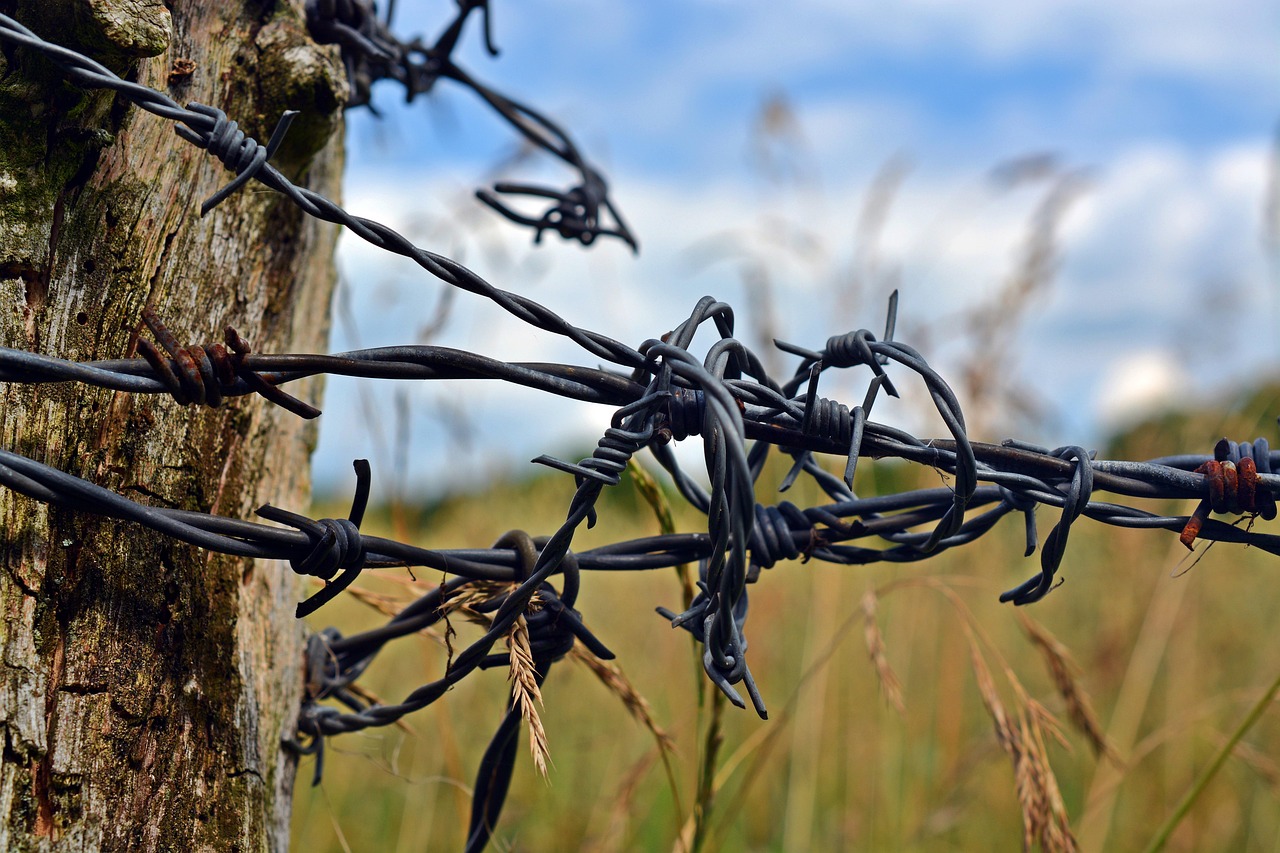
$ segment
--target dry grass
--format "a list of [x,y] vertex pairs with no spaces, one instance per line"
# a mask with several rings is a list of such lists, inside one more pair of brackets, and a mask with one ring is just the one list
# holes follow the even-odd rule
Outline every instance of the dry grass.
[[547,734],[539,712],[542,702],[542,696],[539,688],[527,624],[525,617],[522,613],[516,620],[506,638],[510,661],[508,678],[511,685],[513,707],[518,708],[528,728],[530,739],[530,748],[534,766],[542,777],[547,778],[550,756]]
[[1013,763],[1015,789],[1022,817],[1022,848],[1029,851],[1038,842],[1047,853],[1070,853],[1077,849],[1054,771],[1048,759],[1045,738],[1046,732],[1056,740],[1063,742],[1056,721],[1043,705],[1027,696],[1020,682],[1006,668],[1005,675],[1013,690],[1016,702],[1012,715],[1002,700],[972,627],[966,623],[963,627],[969,648],[972,667],[983,704],[993,723],[997,742]]
[[[547,734],[539,713],[544,701],[538,684],[526,618],[522,613],[516,620],[506,638],[510,663],[508,678],[511,684],[512,706],[518,708],[529,730],[532,760],[540,775],[547,777],[550,758]],[[515,585],[496,582],[477,582],[449,597],[441,606],[446,626],[444,635],[430,628],[417,632],[446,646],[450,662],[454,653],[452,638],[457,635],[450,622],[450,616],[460,614],[468,621],[488,628],[492,616],[478,611],[476,607],[511,591]],[[655,724],[649,704],[633,687],[618,667],[601,661],[575,647],[572,656],[592,669],[604,684],[619,696],[635,717],[653,733],[662,749],[670,751],[673,747],[672,737]],[[348,591],[353,599],[388,617],[396,617],[413,599],[415,593],[426,592],[430,588],[415,580],[410,582],[399,582],[396,594],[380,593],[355,584]],[[370,703],[385,704],[383,699],[363,685],[353,683],[348,690]],[[539,605],[536,595],[528,607],[535,613]],[[396,724],[405,731],[413,733],[407,723],[400,721]]]
[[[1244,549],[1214,548],[1195,571],[1175,580],[1177,538],[1154,531],[1115,531],[1081,520],[1063,571],[1068,583],[1033,609],[1033,628],[995,600],[997,591],[1026,572],[1018,524],[1004,524],[982,542],[917,566],[779,565],[752,588],[749,659],[771,709],[767,723],[726,709],[704,809],[704,849],[788,849],[789,840],[808,839],[808,849],[894,849],[921,853],[1030,846],[1051,850],[1122,850],[1143,848],[1249,705],[1260,700],[1259,673],[1280,657],[1280,638],[1269,628],[1280,594],[1262,582],[1273,558]],[[588,665],[557,667],[542,688],[554,700],[538,711],[547,740],[558,745],[546,785],[537,773],[518,769],[499,834],[522,850],[691,848],[689,798],[706,759],[710,700],[699,710],[697,684],[705,680],[682,632],[667,631],[646,605],[679,606],[683,584],[670,572],[586,577],[578,607],[627,668],[625,676]],[[296,850],[341,850],[329,818],[332,812],[353,850],[456,848],[468,805],[465,789],[508,696],[505,681],[481,673],[411,720],[421,738],[385,729],[336,739],[324,782],[333,805],[305,790],[299,794]],[[1273,786],[1280,722],[1272,712],[1259,721],[1171,835],[1166,850],[1274,851],[1280,832],[1280,801]],[[418,537],[439,548],[492,539],[502,531],[485,506],[556,507],[550,492],[487,495],[470,515],[443,510]],[[433,642],[389,649],[361,683],[392,701],[437,674],[447,654]],[[656,532],[644,498],[619,487],[618,504],[602,507],[602,524],[574,546]],[[323,617],[347,632],[360,612],[378,624],[396,597],[420,594],[421,586],[366,573],[374,595]],[[476,604],[509,587],[498,585],[449,602],[459,634],[481,629],[466,624]],[[407,781],[388,775],[389,759],[364,761],[350,752],[395,751]],[[538,531],[558,523],[551,511],[523,525]],[[650,770],[662,756],[671,761],[665,785]],[[889,699],[889,683],[901,685],[903,713]],[[677,508],[674,522],[683,530],[699,523]],[[587,686],[599,680],[623,707]],[[1124,763],[1105,758],[1099,744],[1111,744]],[[867,465],[860,478],[881,477],[880,465]],[[1071,751],[1053,747],[1061,735],[1077,746]]]
[[619,665],[611,661],[602,661],[576,644],[567,657],[585,667],[612,693],[619,699],[630,714],[653,736],[658,748],[662,753],[671,754],[675,752],[675,741],[671,734],[661,727],[655,720],[652,706],[639,692],[625,674]]
[[[1230,751],[1242,764],[1228,765],[1184,816],[1174,815],[1184,794],[1250,703],[1263,702],[1280,648],[1273,616],[1280,608],[1273,558],[1247,549],[1216,547],[1185,577],[1170,578],[1179,543],[1161,532],[1109,530],[1081,519],[1062,571],[1070,583],[1036,606],[1034,624],[995,602],[997,591],[1028,572],[1018,529],[1008,521],[981,542],[912,566],[777,566],[752,589],[750,664],[772,708],[769,722],[722,710],[682,632],[664,631],[647,607],[687,605],[695,589],[690,571],[588,577],[578,606],[626,664],[630,677],[584,664],[642,725],[620,725],[621,711],[580,689],[583,667],[559,667],[545,687],[559,698],[541,722],[557,741],[559,761],[549,785],[517,773],[495,845],[531,851],[690,849],[699,833],[707,848],[948,851],[1026,848],[1097,851],[1143,849],[1168,814],[1181,820],[1167,842],[1173,850],[1280,851],[1280,800],[1274,787],[1280,720],[1270,712]],[[379,763],[330,760],[322,796],[301,790],[293,829],[296,850],[458,849],[468,804],[465,788],[507,697],[505,684],[477,675],[416,719],[433,733],[404,746],[415,781],[390,778]],[[1063,219],[1087,187],[1085,176],[1048,158],[1024,158],[998,170],[1001,187],[1039,190],[1015,263],[990,300],[970,311],[920,325],[909,311],[898,335],[931,356],[935,343],[961,336],[970,344],[968,359],[951,371],[974,437],[1020,433],[1016,417],[1035,418],[1044,404],[1009,378],[1017,364],[1020,324],[1048,296],[1059,255]],[[807,225],[765,216],[750,234],[720,235],[711,247],[741,268],[758,345],[773,337],[779,257],[833,294],[824,304],[838,330],[872,323],[872,310],[897,284],[899,263],[882,235],[909,168],[903,159],[887,163],[864,200],[851,261],[813,240]],[[513,526],[548,533],[561,522],[573,482],[553,477],[537,484],[495,484],[490,493],[437,506],[422,530],[407,530],[404,511],[391,513],[395,537],[429,540],[433,547],[472,547]],[[608,490],[597,529],[579,533],[574,548],[677,529],[702,530],[706,519],[669,501],[653,478],[632,464],[630,485]],[[1208,446],[1218,437],[1271,434],[1276,406],[1273,392],[1263,405],[1220,406],[1223,411],[1270,413],[1218,423],[1176,418],[1136,432],[1111,458],[1141,459]],[[441,661],[398,646],[387,651],[365,680],[392,697],[421,682]],[[781,99],[764,103],[757,135],[771,146],[761,169],[792,165],[799,132]],[[860,465],[858,492],[867,495],[911,487],[890,465]],[[1272,157],[1265,217],[1269,247],[1280,233],[1280,157]],[[502,590],[474,590],[448,603],[449,613],[488,626],[473,606]],[[1045,705],[1059,703],[1084,749],[1048,752],[1065,735]],[[318,619],[347,629],[360,605],[338,601]],[[672,796],[644,781],[657,753],[666,764]],[[399,733],[380,731],[339,739],[400,749]],[[676,775],[697,790],[695,818],[680,805]],[[800,483],[789,497],[800,506],[826,502]],[[385,614],[396,596],[369,592],[363,603]],[[404,593],[421,594],[423,586],[383,575]],[[795,183],[798,170],[780,167],[773,176]],[[862,618],[865,650],[851,641]],[[681,757],[653,740],[683,745]],[[776,354],[759,348],[772,373]]]
[[889,663],[885,651],[885,645],[876,616],[878,598],[875,589],[866,591],[861,601],[861,608],[864,620],[864,637],[869,657],[877,675],[882,695],[899,714],[904,714],[906,710],[903,699],[901,682]]
[[409,601],[402,596],[379,593],[357,584],[348,587],[348,594],[354,599],[389,617],[395,617],[402,611]]
[[1079,667],[1072,659],[1069,651],[1045,628],[1023,613],[1019,612],[1019,621],[1027,635],[1041,655],[1049,670],[1054,687],[1065,704],[1068,718],[1075,728],[1085,736],[1095,755],[1106,758],[1117,764],[1121,763],[1117,751],[1107,739],[1087,693],[1078,679]]

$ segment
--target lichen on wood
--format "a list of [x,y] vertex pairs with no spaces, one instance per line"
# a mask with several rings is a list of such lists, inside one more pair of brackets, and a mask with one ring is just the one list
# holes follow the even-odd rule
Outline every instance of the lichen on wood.
[[[302,592],[288,569],[209,554],[115,522],[48,506],[0,490],[0,850],[286,849],[294,760],[280,748],[301,697],[301,627],[292,616]],[[124,357],[136,349],[141,307],[151,304],[177,334],[193,343],[216,339],[232,324],[260,350],[316,350],[326,343],[335,228],[307,218],[270,192],[240,192],[201,219],[198,204],[232,177],[221,164],[179,139],[169,123],[132,108],[109,92],[83,92],[21,49],[4,51],[0,79],[0,344],[84,359]],[[215,104],[256,134],[279,117],[281,90],[303,115],[298,143],[281,153],[281,167],[324,194],[336,195],[341,168],[341,109],[347,88],[334,49],[306,43],[301,1],[267,4],[194,0],[180,4],[118,0],[0,1],[0,8],[40,32],[179,100]],[[0,444],[142,501],[245,517],[259,504],[305,505],[309,489],[306,461],[316,429],[254,397],[235,400],[216,410],[181,407],[172,400],[58,386],[0,385]],[[313,380],[299,392],[315,401],[320,385]],[[257,75],[270,67],[275,83]]]

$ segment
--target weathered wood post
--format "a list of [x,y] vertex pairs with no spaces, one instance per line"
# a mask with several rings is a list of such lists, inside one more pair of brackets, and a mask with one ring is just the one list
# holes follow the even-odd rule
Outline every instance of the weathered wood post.
[[[304,590],[287,568],[208,554],[133,526],[54,508],[0,490],[0,734],[0,848],[8,850],[285,850],[295,763],[280,745],[300,702],[302,629],[292,612]],[[284,198],[250,185],[201,218],[199,203],[232,178],[219,162],[176,136],[171,123],[139,111],[109,91],[79,89],[34,51],[6,46],[0,56],[0,344],[72,358],[120,358],[136,351],[142,307],[150,305],[184,344],[218,341],[229,324],[263,352],[324,350],[337,228],[307,218]],[[217,106],[263,142],[285,108],[302,112],[272,163],[297,182],[336,199],[342,164],[342,110],[347,84],[334,47],[314,45],[307,35],[300,0],[228,2],[221,0],[0,0],[0,9],[46,38],[92,56],[120,74],[187,102]],[[0,385],[0,445],[146,502],[246,517],[261,503],[304,509],[316,427],[255,397],[236,399],[215,410],[81,387]],[[314,382],[294,392],[315,402],[320,386]]]

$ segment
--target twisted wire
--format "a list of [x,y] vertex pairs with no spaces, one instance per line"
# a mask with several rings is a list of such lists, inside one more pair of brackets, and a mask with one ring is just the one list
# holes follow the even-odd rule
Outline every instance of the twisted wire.
[[149,306],[143,309],[143,320],[169,355],[169,360],[152,344],[144,338],[139,338],[138,349],[164,388],[180,405],[193,404],[218,408],[225,397],[243,388],[246,393],[257,393],[277,405],[303,418],[311,419],[320,416],[320,410],[282,391],[268,378],[248,367],[245,362],[253,349],[232,326],[225,329],[226,348],[222,344],[182,347]]
[[[476,198],[510,221],[533,229],[536,244],[547,230],[589,246],[600,236],[616,237],[638,252],[638,242],[610,198],[607,182],[600,171],[589,163],[566,131],[542,113],[487,86],[456,63],[453,56],[468,18],[477,11],[482,19],[484,43],[489,54],[496,55],[488,0],[461,0],[453,19],[433,44],[427,46],[419,37],[404,43],[391,32],[390,13],[385,21],[378,19],[372,0],[309,0],[305,5],[308,30],[318,44],[338,44],[350,84],[348,108],[364,106],[372,110],[371,89],[378,80],[393,80],[404,86],[407,102],[432,90],[439,79],[448,79],[473,92],[530,144],[563,162],[578,174],[578,182],[564,190],[524,183],[496,182],[492,190],[476,190]],[[548,199],[552,204],[539,216],[528,216],[504,203],[502,196]],[[614,224],[606,224],[605,213]]]
[[1093,488],[1092,468],[1089,464],[1090,454],[1081,447],[1065,447],[1054,451],[1050,455],[1075,463],[1071,479],[1065,488],[1061,518],[1046,538],[1041,554],[1041,573],[1014,589],[1001,594],[1000,601],[1022,605],[1032,603],[1039,600],[1052,590],[1054,578],[1065,554],[1071,525],[1082,514],[1089,503]]
[[[640,367],[645,359],[634,349],[601,334],[577,328],[550,310],[526,297],[496,288],[465,266],[442,255],[419,248],[398,232],[376,221],[354,216],[322,195],[295,185],[267,161],[257,166],[252,177],[265,186],[278,191],[309,216],[344,226],[362,239],[379,248],[407,257],[442,282],[490,299],[517,318],[539,329],[567,337],[596,357],[630,368]],[[10,17],[0,14],[0,40],[34,48],[67,72],[70,81],[87,88],[107,88],[115,91],[137,106],[153,114],[183,124],[191,133],[182,137],[207,149],[225,114],[215,108],[195,103],[182,107],[162,92],[125,80],[92,59],[42,39]],[[239,162],[223,164],[233,168]]]

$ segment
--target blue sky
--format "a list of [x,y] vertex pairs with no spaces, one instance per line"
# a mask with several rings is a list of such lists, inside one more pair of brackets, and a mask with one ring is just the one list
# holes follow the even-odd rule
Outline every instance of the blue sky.
[[[448,84],[409,106],[390,82],[375,90],[382,118],[349,112],[347,208],[389,223],[426,247],[458,257],[494,283],[542,301],[572,321],[634,344],[668,330],[706,292],[735,304],[747,343],[761,320],[747,311],[748,276],[765,274],[772,286],[766,332],[810,346],[851,327],[882,325],[883,296],[895,283],[902,291],[901,318],[945,376],[965,365],[967,341],[949,333],[971,307],[995,299],[1017,268],[1034,212],[1064,174],[1078,179],[1057,226],[1058,259],[1049,285],[1036,294],[996,384],[1032,387],[1042,416],[1030,422],[978,410],[983,440],[1013,435],[1050,444],[1094,442],[1143,403],[1204,398],[1270,371],[1280,358],[1276,221],[1265,214],[1280,107],[1280,6],[1262,2],[944,2],[638,3],[494,1],[495,60],[479,50],[479,30],[468,31],[462,62],[476,77],[560,120],[610,178],[614,197],[642,242],[638,259],[618,244],[582,249],[551,238],[540,247],[468,198],[515,149],[513,136],[468,93]],[[589,447],[610,413],[492,386],[398,388],[367,382],[363,391],[403,414],[371,427],[357,407],[325,413],[316,463],[317,488],[342,487],[353,456],[370,454],[395,490],[427,494],[452,485],[441,459],[510,472],[541,452]],[[339,260],[353,323],[336,323],[333,348],[412,342],[429,321],[441,288],[412,267],[344,239]],[[472,296],[459,294],[438,343],[518,360],[584,358],[548,334],[530,332]],[[397,32],[435,36],[454,4],[399,2]],[[880,227],[858,229],[872,183],[894,163],[906,164]],[[1050,171],[1012,186],[992,180],[993,169],[1034,154]],[[759,120],[763,103],[777,96],[791,119],[761,155]],[[908,403],[876,414],[929,434],[941,431]],[[528,163],[497,175],[568,180],[558,169]],[[766,163],[789,164],[797,180],[771,180]],[[852,376],[844,393],[860,401],[863,376]],[[355,393],[335,379],[333,395]],[[513,438],[512,413],[525,428]]]

